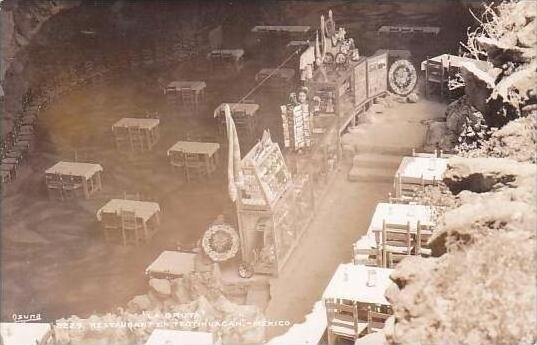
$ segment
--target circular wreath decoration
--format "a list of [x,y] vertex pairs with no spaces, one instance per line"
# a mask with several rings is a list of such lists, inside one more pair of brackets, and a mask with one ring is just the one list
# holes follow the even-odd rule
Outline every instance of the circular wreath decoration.
[[326,53],[324,57],[323,63],[327,65],[333,65],[335,62],[335,58],[333,54],[331,53]]
[[335,59],[336,67],[342,69],[343,69],[346,67],[347,63],[348,60],[346,55],[340,52],[341,53],[337,53]]
[[242,262],[239,266],[238,269],[238,273],[241,278],[250,278],[252,277],[254,273],[254,269],[252,265],[251,264],[246,262]]
[[207,256],[212,260],[216,262],[222,262],[233,258],[237,254],[239,247],[239,237],[234,228],[226,224],[218,224],[210,227],[204,234],[202,238],[202,247]]
[[401,59],[394,62],[391,66],[388,73],[388,78],[390,87],[393,92],[399,95],[403,96],[407,95],[413,91],[416,86],[417,82],[417,73],[415,68],[409,60]]

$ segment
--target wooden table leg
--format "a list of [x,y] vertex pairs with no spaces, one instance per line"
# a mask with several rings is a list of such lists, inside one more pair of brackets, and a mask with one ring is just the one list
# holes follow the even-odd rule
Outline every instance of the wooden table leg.
[[144,238],[144,242],[145,241],[149,238],[148,233],[147,222],[145,221],[143,221]]
[[123,226],[121,227],[122,235],[123,246],[126,246],[126,235],[124,227]]
[[84,177],[83,178],[83,183],[82,181],[83,187],[84,196],[86,200],[89,199],[88,181],[85,177]]
[[211,159],[209,155],[207,154],[208,155],[204,155],[205,165],[205,169],[208,177],[210,178],[212,174],[210,166],[211,164],[210,159]]
[[102,190],[102,183],[101,174],[99,171],[97,174],[97,185],[98,190]]

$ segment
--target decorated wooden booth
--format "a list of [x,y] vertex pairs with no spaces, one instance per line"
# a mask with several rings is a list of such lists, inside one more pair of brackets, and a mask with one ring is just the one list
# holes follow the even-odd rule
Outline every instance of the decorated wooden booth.
[[242,159],[242,167],[244,182],[239,194],[237,202],[237,208],[243,261],[250,263],[256,273],[277,275],[281,271],[305,229],[301,223],[299,207],[297,207],[295,187],[283,156],[277,143],[272,142],[269,132],[265,132],[261,141],[253,147],[249,153]]
[[361,56],[353,38],[347,38],[345,29],[340,26],[337,30],[332,11],[329,11],[328,18],[321,16],[320,31],[315,40],[315,45],[305,50],[301,56],[300,65],[302,80],[309,91],[312,102],[314,114],[332,114],[337,116],[339,124],[339,132],[343,132],[348,125],[355,122],[357,115],[363,112],[375,98],[384,95],[387,91],[387,53],[382,53],[366,58]]

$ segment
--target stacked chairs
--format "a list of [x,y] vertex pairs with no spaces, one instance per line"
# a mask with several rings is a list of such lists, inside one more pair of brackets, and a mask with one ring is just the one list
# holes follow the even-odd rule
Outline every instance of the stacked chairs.
[[22,101],[24,111],[18,114],[14,120],[12,129],[2,140],[1,148],[0,152],[1,168],[2,173],[1,182],[3,186],[14,181],[17,175],[17,170],[26,159],[35,138],[35,128],[37,124],[37,116],[32,113],[33,107],[30,106],[31,98],[27,93]]

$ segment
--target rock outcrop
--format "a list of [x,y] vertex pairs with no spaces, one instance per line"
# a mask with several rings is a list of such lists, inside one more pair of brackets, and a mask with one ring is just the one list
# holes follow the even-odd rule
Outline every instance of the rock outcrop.
[[488,7],[489,19],[482,23],[482,29],[479,34],[470,35],[468,39],[473,40],[472,45],[478,49],[480,54],[486,56],[493,68],[487,71],[483,71],[472,64],[463,64],[462,73],[466,86],[465,91],[473,106],[483,113],[487,126],[500,128],[512,120],[525,115],[523,108],[537,103],[536,93],[537,77],[537,40],[535,32],[537,12],[537,5],[531,1],[510,1],[502,3],[495,8]]
[[499,190],[506,187],[515,188],[519,185],[520,181],[527,181],[528,177],[535,176],[536,168],[534,164],[518,162],[507,159],[497,158],[473,158],[453,157],[448,162],[448,169],[444,175],[443,181],[451,191],[452,193],[457,194],[464,190],[467,190],[478,193],[488,192],[494,190]]
[[394,275],[399,281],[405,281],[404,288],[390,295],[396,320],[391,339],[394,344],[440,344],[445,343],[468,344],[533,344],[536,340],[536,330],[537,323],[535,310],[536,292],[535,288],[537,263],[535,255],[527,255],[533,252],[536,244],[535,235],[522,230],[514,230],[510,232],[501,232],[485,237],[464,250],[459,250],[438,258],[418,259],[414,261],[404,260]]
[[424,203],[441,205],[447,208],[439,217],[436,231],[429,243],[432,250],[432,258],[413,257],[403,260],[390,277],[397,283],[398,288],[386,292],[394,310],[395,323],[388,339],[393,344],[435,344],[449,342],[460,344],[532,344],[537,340],[536,283],[537,258],[534,254],[537,241],[535,226],[537,217],[535,180],[537,168],[535,164],[499,158],[476,158],[452,157],[444,177],[444,182],[456,195],[447,196],[448,190],[439,191],[435,194],[428,190],[424,195],[440,195],[444,198],[430,197]]
[[482,141],[479,148],[461,153],[463,155],[469,157],[490,157],[507,158],[522,162],[529,162],[536,163],[536,158],[535,149],[537,146],[537,122],[535,116],[527,116],[510,122],[499,130],[493,132],[488,140]]
[[150,279],[149,283],[150,289],[147,294],[136,296],[127,304],[126,309],[118,308],[117,312],[103,315],[93,315],[86,319],[82,319],[75,316],[65,319],[57,320],[56,336],[58,345],[67,344],[143,344],[155,328],[195,331],[211,332],[225,344],[258,344],[263,342],[265,337],[265,328],[263,327],[264,315],[258,307],[253,305],[240,305],[229,301],[216,278],[210,273],[192,273],[183,277],[170,281],[166,279]]

